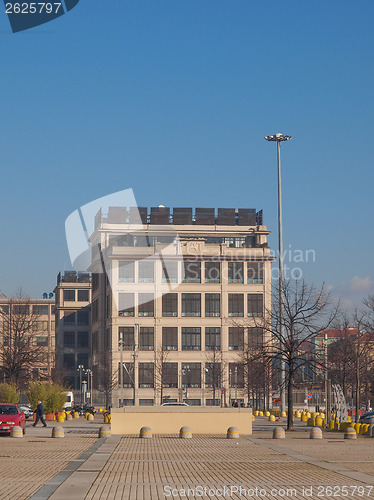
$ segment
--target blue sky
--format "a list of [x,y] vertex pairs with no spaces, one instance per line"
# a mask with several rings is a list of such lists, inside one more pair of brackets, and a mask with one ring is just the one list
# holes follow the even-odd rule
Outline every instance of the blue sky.
[[95,198],[132,187],[139,205],[251,207],[264,208],[264,222],[272,232],[271,245],[276,246],[277,219],[276,148],[262,138],[277,131],[294,136],[282,149],[285,248],[316,250],[316,262],[302,266],[307,281],[319,284],[324,281],[345,298],[347,306],[356,298],[373,290],[373,166],[373,33],[374,3],[370,1],[301,1],[203,0],[139,0],[135,2],[83,0],[66,16],[33,30],[12,35],[6,15],[0,14],[1,119],[0,156],[1,174],[0,191],[2,250],[0,289],[9,296],[21,285],[31,297],[53,289],[57,272],[70,267],[63,222],[72,211]]

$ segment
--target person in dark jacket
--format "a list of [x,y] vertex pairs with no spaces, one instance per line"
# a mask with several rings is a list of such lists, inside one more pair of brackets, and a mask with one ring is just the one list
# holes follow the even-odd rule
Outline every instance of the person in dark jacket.
[[39,420],[41,421],[44,427],[47,427],[47,425],[44,419],[44,407],[41,401],[38,401],[38,404],[36,410],[34,410],[35,415],[36,413],[36,418],[34,424],[32,424],[34,428],[37,424]]

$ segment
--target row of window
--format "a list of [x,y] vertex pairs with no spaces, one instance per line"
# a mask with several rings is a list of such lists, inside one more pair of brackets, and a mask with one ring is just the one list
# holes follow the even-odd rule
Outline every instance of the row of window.
[[[163,363],[158,366],[151,362],[149,363],[138,363],[138,388],[153,388],[160,385],[165,388],[201,388],[203,381],[206,388],[212,387],[219,388],[222,386],[223,373],[223,365],[220,363],[205,363],[204,367],[201,363],[182,363],[181,370],[178,371],[178,363]],[[229,363],[229,386],[241,388],[244,387],[244,368],[242,364],[238,363]],[[134,363],[123,363],[123,370],[118,382],[119,387],[130,388],[134,387]],[[120,364],[118,364],[118,369],[120,372]]]
[[[204,269],[204,283],[220,283],[222,278],[226,278],[229,283],[244,283],[244,277],[246,276],[247,283],[263,283],[263,262],[247,262],[229,261],[227,268],[227,276],[222,276],[221,262],[217,261],[207,261],[203,262],[195,260],[183,260],[184,268],[183,280],[179,274],[177,261],[164,261],[162,269],[162,282],[177,283],[181,281],[185,283],[202,283],[202,269]],[[137,261],[137,281],[140,283],[153,283],[155,279],[155,274],[154,261],[144,260]],[[118,266],[118,280],[121,282],[135,282],[136,274],[136,261],[119,261]]]
[[[150,293],[138,294],[137,296],[133,293],[118,293],[118,312],[119,316],[131,317],[135,316],[135,300],[138,299],[137,313],[139,317],[149,316],[153,317],[155,313],[154,308],[154,295]],[[181,317],[201,317],[201,293],[181,293]],[[180,315],[179,294],[175,293],[169,293],[162,296],[162,317],[176,317]],[[205,307],[205,317],[221,317],[221,295],[218,293],[204,293]],[[228,317],[244,317],[244,302],[245,294],[241,293],[228,294]],[[263,294],[247,294],[247,317],[259,317],[263,316]]]
[[[47,315],[49,314],[49,305],[37,304],[32,306],[24,304],[12,304],[12,313],[18,315],[29,315],[31,313],[36,316]],[[9,314],[10,309],[8,304],[2,304],[0,307],[4,314]],[[31,312],[30,310],[31,306]]]
[[89,333],[88,331],[76,332],[72,331],[68,331],[63,333],[63,346],[67,348],[87,348],[89,345]]
[[71,312],[67,311],[64,315],[63,322],[65,326],[88,326],[89,324],[89,310],[85,309],[87,310],[80,310],[75,312]]
[[64,301],[73,301],[88,302],[89,300],[89,290],[87,289],[64,289],[63,292],[63,297]]
[[[30,346],[30,343],[35,346],[48,346],[48,336],[34,336],[36,337],[31,337],[24,340],[23,344],[26,349]],[[3,336],[3,346],[6,347],[10,345],[8,336]],[[51,337],[51,345],[53,348],[54,344],[54,339],[55,338]]]
[[[221,350],[221,327],[207,327],[203,329],[199,327],[182,327],[181,336],[181,350],[191,350],[200,351],[203,341],[206,350],[210,351]],[[254,349],[259,348],[263,345],[263,329],[256,327],[242,328],[244,327],[229,327],[229,350],[244,350],[245,340],[245,330],[247,330],[247,338],[248,348]],[[178,327],[162,327],[162,349],[166,351],[175,351],[179,350],[178,339]],[[119,327],[118,334],[119,348],[131,351],[135,349],[135,332],[134,327]],[[139,332],[138,346],[139,350],[154,350],[154,327],[140,327]],[[206,334],[202,340],[202,331]]]
[[88,366],[88,354],[86,353],[64,353],[63,356],[63,366],[64,370],[77,370],[80,365],[85,367],[86,369]]

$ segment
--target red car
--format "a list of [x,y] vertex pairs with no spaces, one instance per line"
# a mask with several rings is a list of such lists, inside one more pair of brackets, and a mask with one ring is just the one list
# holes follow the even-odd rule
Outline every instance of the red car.
[[20,410],[18,405],[5,403],[0,403],[0,433],[9,433],[10,435],[11,429],[15,426],[20,426],[25,434],[26,420],[25,414]]

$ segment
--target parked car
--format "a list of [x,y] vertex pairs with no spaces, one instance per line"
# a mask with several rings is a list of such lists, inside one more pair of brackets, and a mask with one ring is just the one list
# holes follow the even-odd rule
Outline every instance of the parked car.
[[20,426],[25,434],[26,421],[25,412],[21,411],[18,405],[5,403],[0,403],[0,433],[6,433],[10,434],[11,430],[14,426]]
[[30,406],[24,405],[19,405],[20,410],[24,412],[25,414],[26,419],[27,419],[33,416],[33,411]]
[[370,412],[365,413],[360,416],[359,421],[361,423],[374,424],[374,411],[370,411]]
[[167,403],[162,403],[161,407],[162,406],[190,406],[187,403],[183,402],[165,402]]

